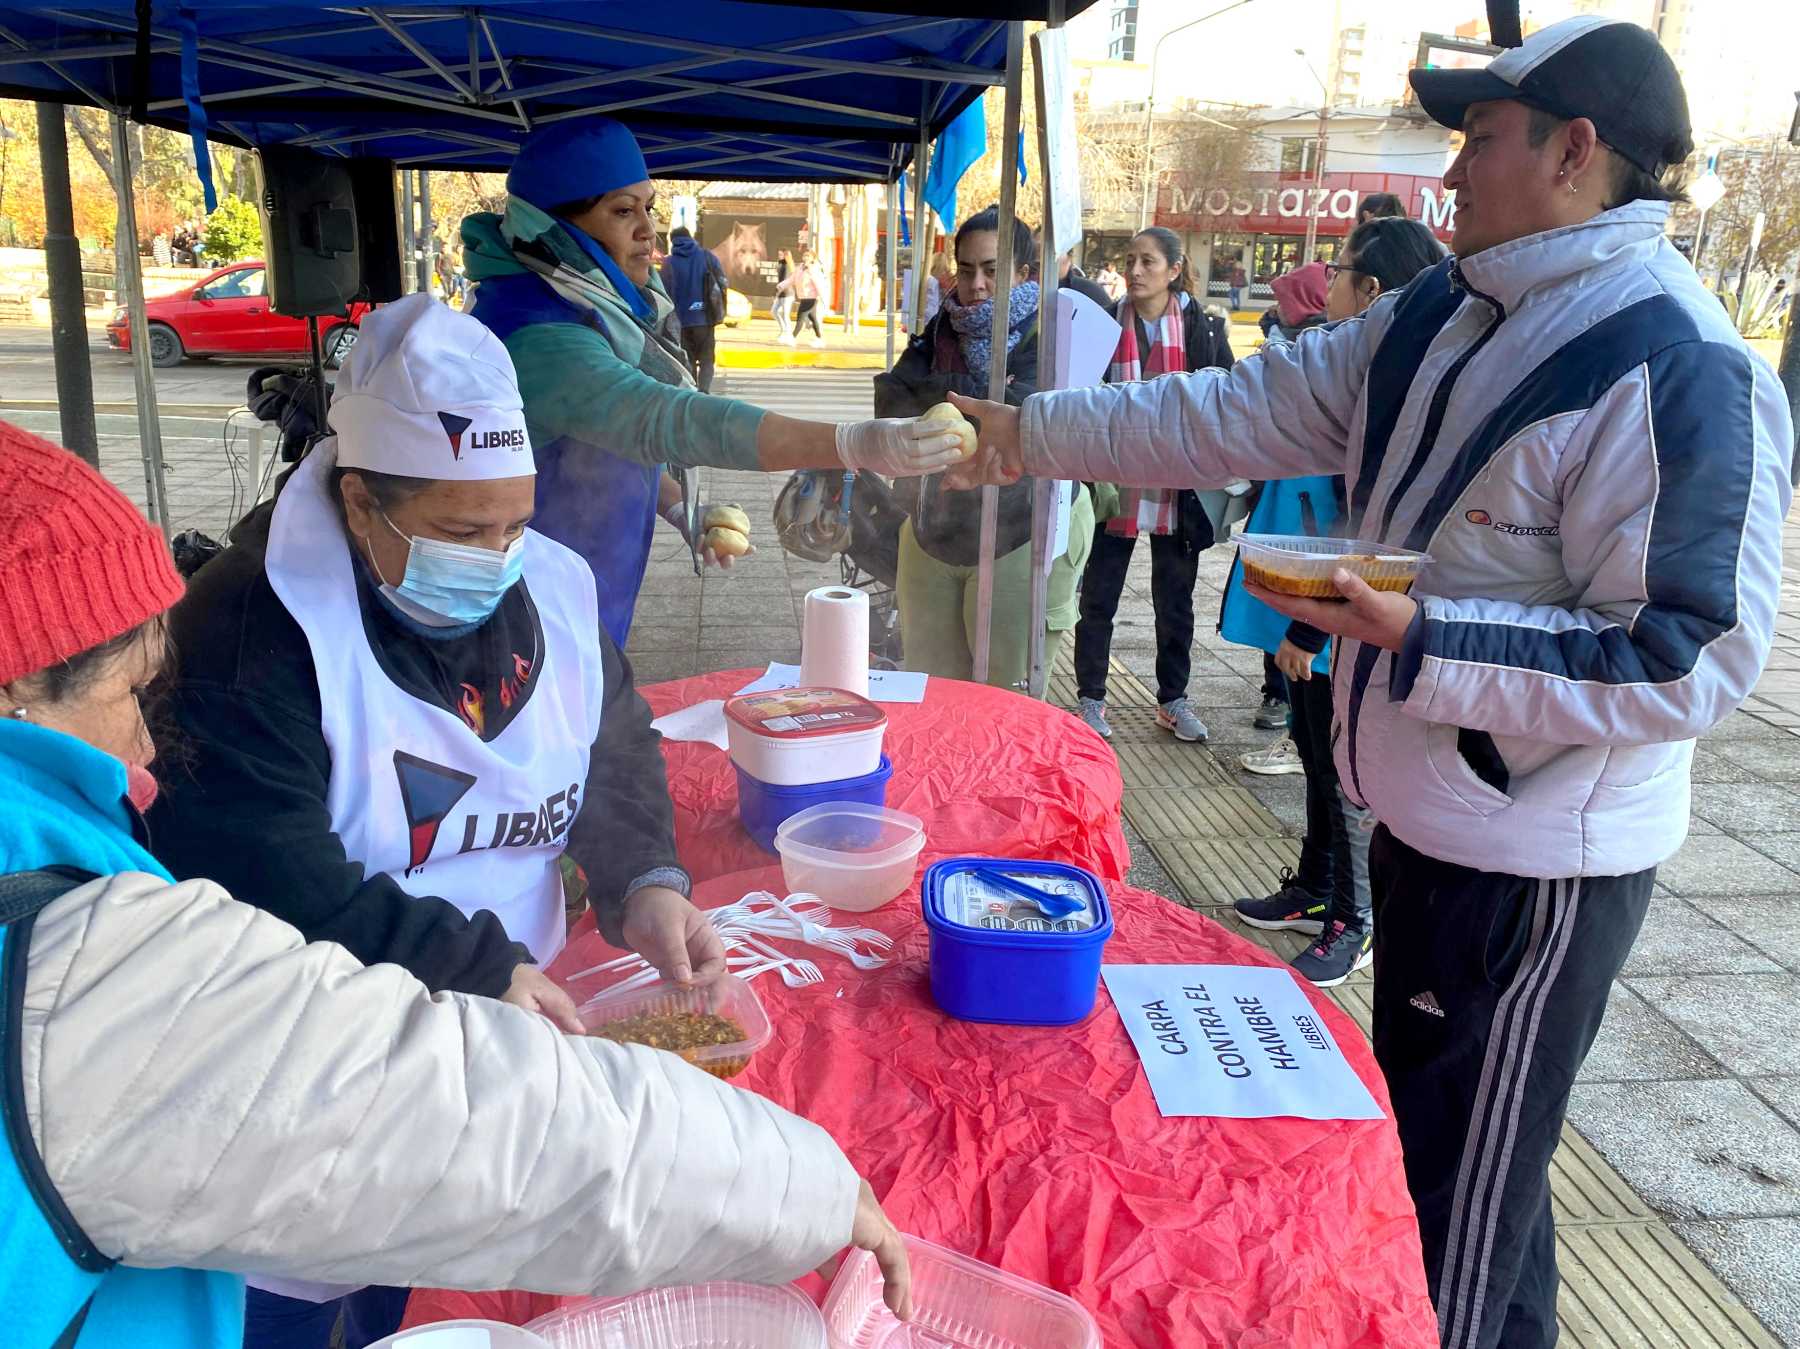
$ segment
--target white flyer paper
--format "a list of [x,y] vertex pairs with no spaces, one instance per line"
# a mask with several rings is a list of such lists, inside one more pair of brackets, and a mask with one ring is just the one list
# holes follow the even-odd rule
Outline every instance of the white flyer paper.
[[1071,289],[1059,288],[1056,293],[1057,329],[1055,347],[1056,389],[1088,387],[1099,384],[1109,368],[1122,332],[1121,326],[1108,311],[1087,297]]
[[[923,702],[929,677],[924,672],[871,670],[868,675],[869,689],[867,696],[871,701],[895,704],[914,704]],[[760,677],[736,691],[740,694],[798,687],[800,683],[800,666],[772,661]]]
[[1161,1115],[1236,1118],[1378,1119],[1384,1116],[1289,969],[1225,965],[1107,965],[1101,970],[1110,995],[1141,1059]]

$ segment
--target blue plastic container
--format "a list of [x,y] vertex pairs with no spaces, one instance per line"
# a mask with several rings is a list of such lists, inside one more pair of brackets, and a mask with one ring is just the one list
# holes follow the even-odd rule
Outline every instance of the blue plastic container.
[[[922,908],[929,931],[930,984],[935,1001],[947,1014],[968,1021],[1057,1026],[1080,1021],[1091,1012],[1096,998],[1103,949],[1114,928],[1105,890],[1093,874],[1079,867],[1048,862],[964,857],[937,862],[927,870],[922,886]],[[997,871],[1026,884],[1085,901],[1084,911],[1062,920],[1046,919],[1030,901],[983,883],[983,874]]]
[[771,854],[775,853],[775,835],[780,825],[791,816],[818,804],[847,801],[884,807],[892,768],[890,759],[884,753],[875,772],[858,777],[802,786],[776,785],[762,782],[734,764],[738,780],[738,811],[741,822],[757,845]]

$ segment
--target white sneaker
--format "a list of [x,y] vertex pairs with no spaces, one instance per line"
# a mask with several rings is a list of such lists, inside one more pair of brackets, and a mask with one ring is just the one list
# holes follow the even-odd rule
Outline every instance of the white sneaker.
[[796,338],[793,334],[784,333],[778,339],[779,344],[789,346],[796,346]]
[[1238,758],[1243,769],[1254,774],[1270,776],[1304,773],[1304,768],[1295,743],[1291,738],[1285,737],[1264,749],[1248,752]]

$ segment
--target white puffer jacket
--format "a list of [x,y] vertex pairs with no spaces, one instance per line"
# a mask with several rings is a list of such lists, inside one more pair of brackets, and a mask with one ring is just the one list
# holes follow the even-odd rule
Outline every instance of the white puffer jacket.
[[1433,557],[1413,590],[1422,610],[1401,654],[1343,641],[1334,661],[1334,738],[1342,785],[1405,842],[1436,859],[1531,878],[1630,874],[1665,861],[1686,837],[1693,739],[1729,714],[1754,687],[1773,639],[1793,437],[1786,396],[1770,367],[1748,350],[1687,262],[1663,238],[1667,207],[1638,201],[1574,226],[1525,237],[1430,270],[1359,317],[1266,349],[1232,369],[1029,397],[1020,421],[1027,474],[1139,486],[1213,488],[1233,481],[1346,473],[1356,536],[1428,551]]
[[341,1282],[610,1294],[661,1284],[721,1279],[780,1283],[814,1268],[849,1242],[859,1180],[831,1138],[812,1124],[655,1050],[564,1036],[542,1018],[496,1001],[428,991],[397,965],[363,966],[335,944],[305,944],[293,928],[203,882],[176,884],[130,872],[87,883],[46,907],[32,930],[20,1025],[25,1112],[51,1182],[95,1247],[129,1265],[193,1267]]

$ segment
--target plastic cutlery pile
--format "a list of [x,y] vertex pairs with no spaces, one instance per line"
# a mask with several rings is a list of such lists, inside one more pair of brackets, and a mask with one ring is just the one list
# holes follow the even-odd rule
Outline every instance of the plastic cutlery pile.
[[[707,917],[718,932],[727,954],[727,969],[745,981],[774,970],[790,988],[823,982],[825,976],[814,961],[789,954],[770,944],[769,938],[800,943],[845,958],[858,970],[872,970],[888,964],[893,940],[882,932],[867,928],[833,928],[833,911],[814,894],[799,893],[782,900],[768,891],[750,892],[738,902],[709,911]],[[606,989],[610,993],[653,985],[662,976],[641,957],[634,953],[569,975],[567,983],[604,973],[625,972],[628,977]]]

